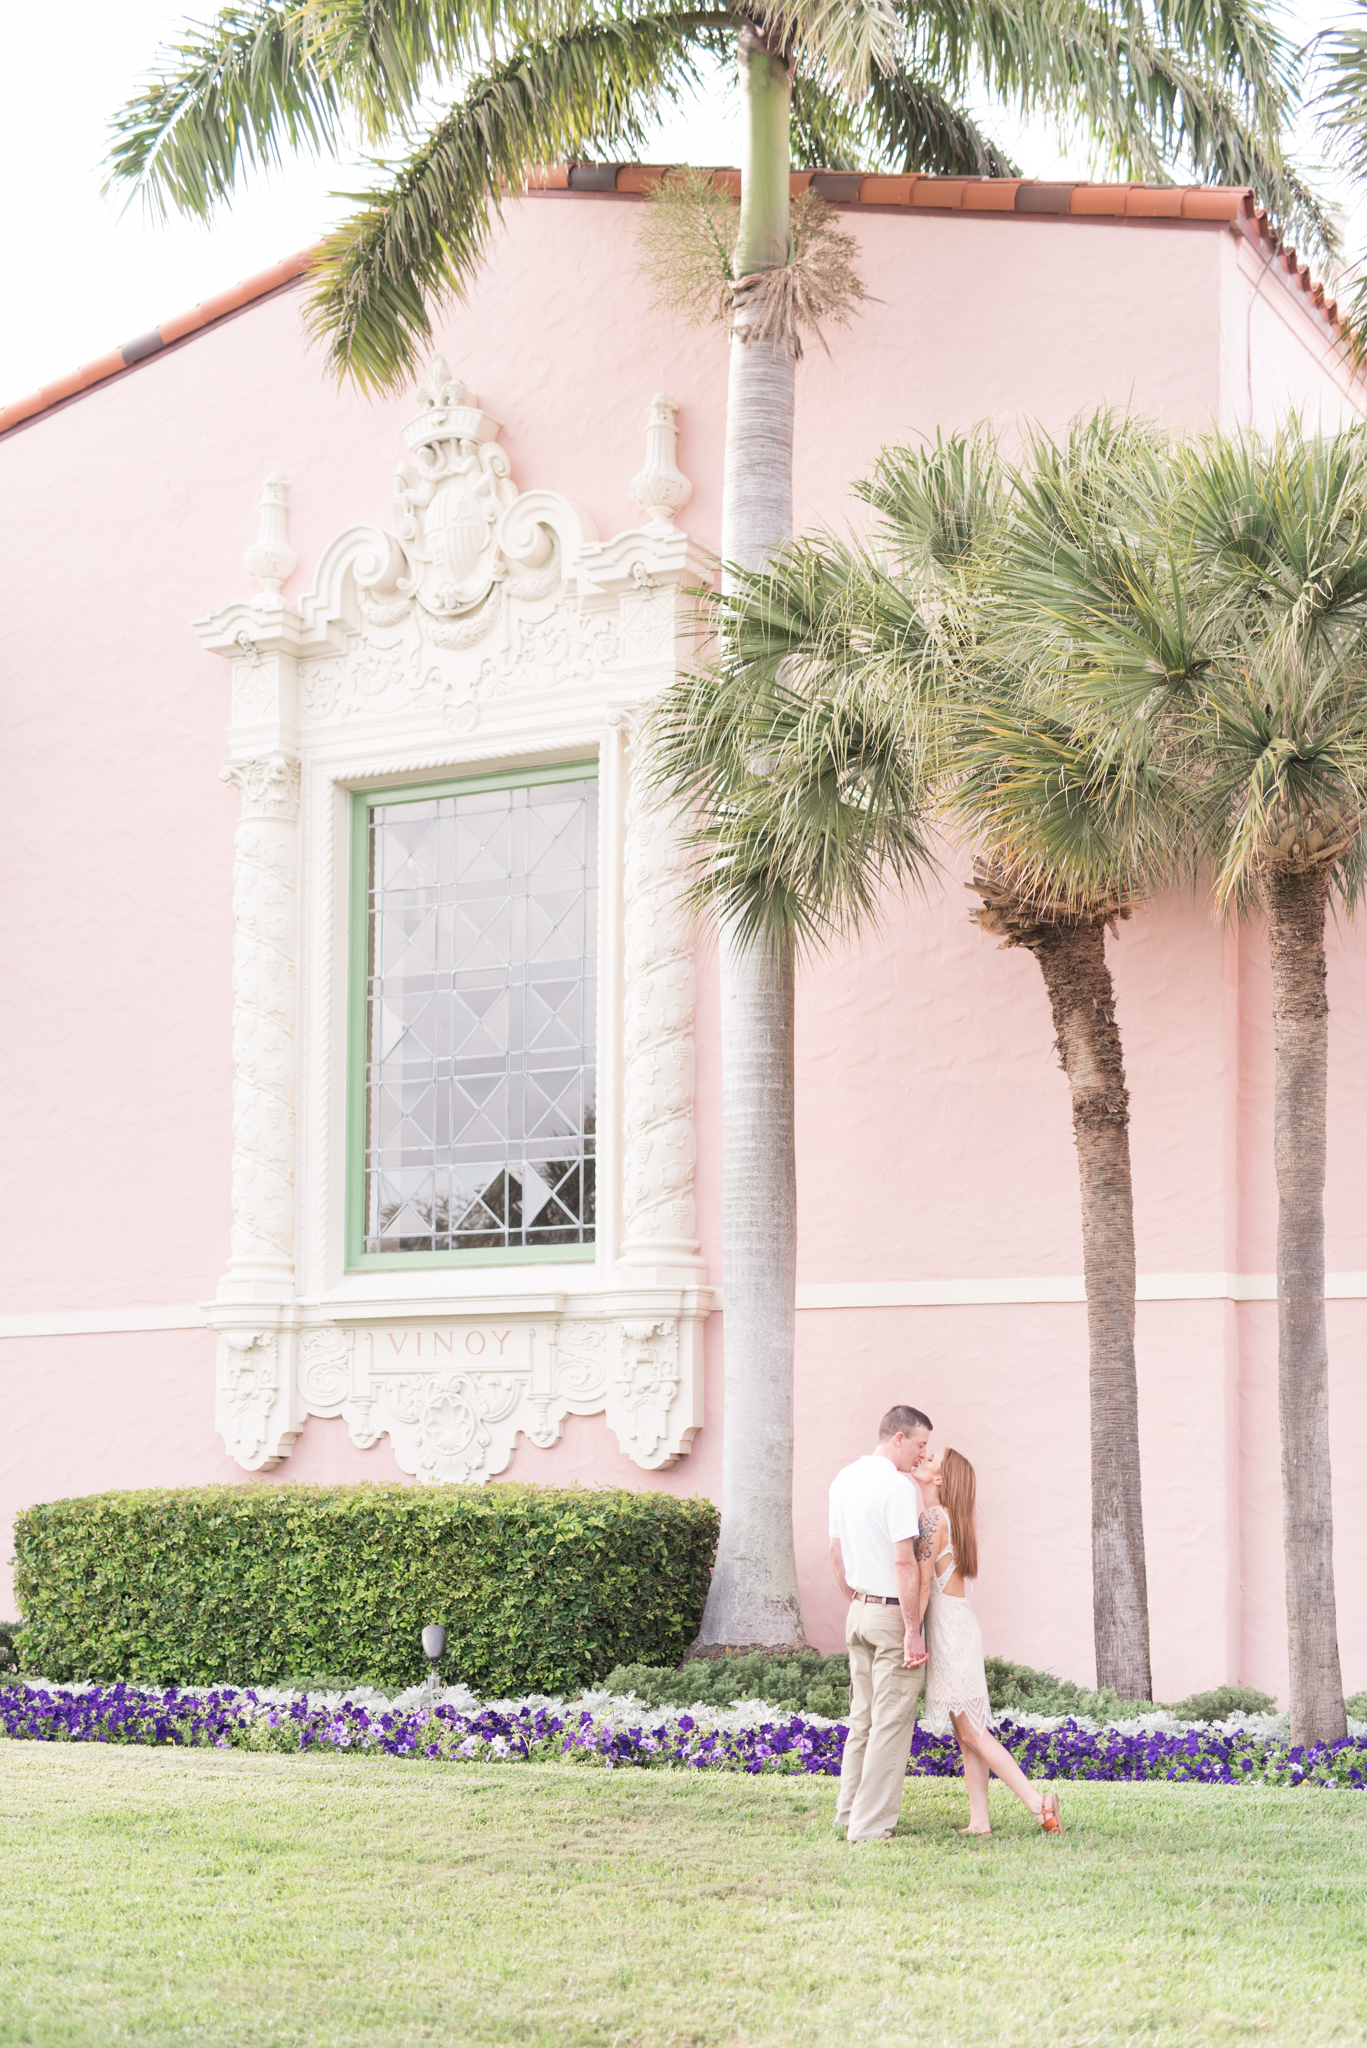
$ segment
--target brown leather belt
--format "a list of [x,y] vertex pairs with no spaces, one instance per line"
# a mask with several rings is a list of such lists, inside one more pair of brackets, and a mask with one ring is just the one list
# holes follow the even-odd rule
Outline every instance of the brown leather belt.
[[899,1596],[883,1596],[857,1591],[853,1595],[854,1599],[874,1604],[880,1604],[898,1606],[900,1602]]

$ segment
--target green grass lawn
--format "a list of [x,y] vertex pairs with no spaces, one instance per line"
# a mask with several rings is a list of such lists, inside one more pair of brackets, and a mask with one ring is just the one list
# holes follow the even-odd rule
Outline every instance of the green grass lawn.
[[966,1808],[960,1783],[909,1780],[898,1837],[854,1852],[831,1829],[834,1781],[535,1766],[427,1766],[395,1760],[0,1742],[0,2043],[67,2044],[453,2044],[897,2044],[897,2048],[1084,2048],[1105,2044],[1367,2043],[1367,1805],[1357,1793],[1164,1786],[1063,1786],[1065,1839],[1039,1837],[1014,1801],[993,1791],[996,1836],[980,1844],[957,1836]]

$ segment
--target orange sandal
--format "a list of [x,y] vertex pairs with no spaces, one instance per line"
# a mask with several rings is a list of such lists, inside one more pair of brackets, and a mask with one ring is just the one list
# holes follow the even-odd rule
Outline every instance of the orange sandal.
[[1050,1790],[1042,1795],[1042,1805],[1040,1821],[1043,1832],[1061,1835],[1064,1831],[1059,1810],[1058,1795]]

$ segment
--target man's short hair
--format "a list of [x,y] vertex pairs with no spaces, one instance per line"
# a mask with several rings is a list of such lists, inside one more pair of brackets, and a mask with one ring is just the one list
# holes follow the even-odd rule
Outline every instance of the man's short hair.
[[918,1409],[909,1405],[896,1405],[887,1412],[880,1422],[878,1436],[880,1442],[890,1439],[899,1433],[910,1435],[919,1429],[925,1429],[928,1433],[934,1429],[930,1419]]

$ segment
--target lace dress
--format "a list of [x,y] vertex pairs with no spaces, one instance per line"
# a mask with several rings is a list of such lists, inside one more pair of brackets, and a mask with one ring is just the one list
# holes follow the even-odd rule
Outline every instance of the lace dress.
[[993,1723],[985,1677],[983,1640],[980,1625],[966,1595],[953,1596],[944,1590],[955,1571],[952,1527],[944,1517],[950,1540],[938,1559],[932,1580],[925,1629],[930,1658],[923,1706],[918,1717],[921,1726],[938,1736],[951,1733],[951,1713],[965,1715],[976,1728],[984,1729]]

